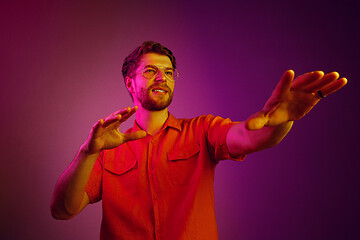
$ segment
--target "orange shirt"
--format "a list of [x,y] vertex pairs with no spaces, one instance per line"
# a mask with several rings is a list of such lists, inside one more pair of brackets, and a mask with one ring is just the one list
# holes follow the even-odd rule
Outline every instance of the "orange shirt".
[[[231,126],[235,123],[223,118],[210,115],[189,119],[177,119],[169,113],[169,117],[161,130],[153,136],[149,135],[142,139],[128,142],[114,149],[102,151],[94,167],[86,188],[91,203],[102,200],[103,215],[100,238],[106,240],[116,239],[139,240],[161,239],[170,240],[186,239],[193,240],[212,240],[218,239],[218,234],[215,216],[214,191],[213,185],[215,169],[218,162],[225,159],[242,160],[245,156],[240,156],[236,158],[231,157],[226,145],[226,135]],[[135,121],[134,127],[127,132],[141,130]]]

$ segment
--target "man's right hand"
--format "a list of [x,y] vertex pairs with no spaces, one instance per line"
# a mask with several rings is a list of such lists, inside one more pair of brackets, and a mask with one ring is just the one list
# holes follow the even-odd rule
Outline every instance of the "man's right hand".
[[87,154],[98,154],[101,150],[114,148],[128,141],[140,139],[145,137],[148,134],[143,130],[130,133],[121,133],[119,130],[120,125],[130,117],[137,111],[137,106],[132,108],[128,107],[113,113],[106,118],[105,119],[101,119],[95,123],[86,141],[82,147],[84,152]]

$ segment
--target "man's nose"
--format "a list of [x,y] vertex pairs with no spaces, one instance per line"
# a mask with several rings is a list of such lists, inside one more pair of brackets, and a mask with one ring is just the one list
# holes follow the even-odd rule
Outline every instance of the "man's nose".
[[166,82],[167,80],[167,78],[165,74],[162,70],[159,69],[157,75],[156,73],[156,77],[155,80],[161,82],[159,81],[163,82]]

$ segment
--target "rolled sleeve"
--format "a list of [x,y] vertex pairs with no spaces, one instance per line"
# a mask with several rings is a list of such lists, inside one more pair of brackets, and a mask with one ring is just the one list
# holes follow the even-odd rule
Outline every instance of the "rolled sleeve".
[[231,155],[227,146],[226,139],[228,132],[233,125],[239,122],[233,122],[228,118],[225,119],[220,117],[215,117],[212,115],[208,115],[205,120],[206,124],[205,123],[205,128],[207,135],[208,140],[210,144],[214,150],[215,155],[214,157],[216,162],[228,159],[232,160],[239,161],[243,161],[246,155],[233,156]]

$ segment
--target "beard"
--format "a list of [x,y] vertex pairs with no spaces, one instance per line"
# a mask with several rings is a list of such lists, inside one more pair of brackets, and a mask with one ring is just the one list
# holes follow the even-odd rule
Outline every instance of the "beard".
[[[171,104],[173,97],[173,92],[165,85],[155,84],[147,88],[143,88],[139,89],[139,93],[137,96],[137,98],[143,108],[149,111],[160,111],[165,109]],[[159,97],[153,98],[150,96],[154,87],[161,87],[167,90],[167,94],[161,97],[162,98]],[[168,95],[168,97],[165,96]]]

